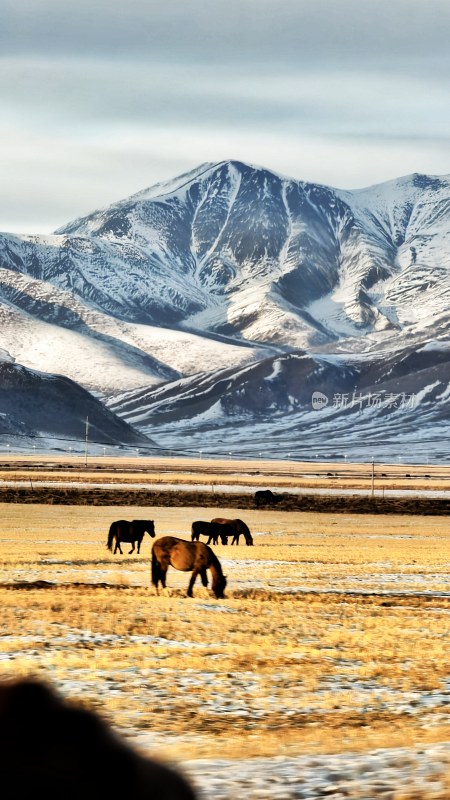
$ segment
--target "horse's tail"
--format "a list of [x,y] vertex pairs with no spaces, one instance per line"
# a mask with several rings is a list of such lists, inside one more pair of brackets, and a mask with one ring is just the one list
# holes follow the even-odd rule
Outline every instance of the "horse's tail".
[[209,537],[207,544],[211,542],[216,545],[220,540],[223,545],[227,545],[228,541],[228,535],[232,535],[233,531],[229,525],[221,523],[217,523],[212,521],[209,528],[210,532]]
[[203,525],[201,521],[194,521],[191,526],[191,541],[198,541],[201,539],[199,538],[201,533],[207,533],[203,530],[202,529]]
[[108,536],[107,543],[106,545],[108,550],[112,551],[112,547],[114,539],[115,533],[115,524],[113,521],[110,526]]

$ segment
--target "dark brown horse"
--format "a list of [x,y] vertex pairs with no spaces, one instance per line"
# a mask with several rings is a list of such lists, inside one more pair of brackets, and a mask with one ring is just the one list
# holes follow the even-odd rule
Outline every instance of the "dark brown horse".
[[191,540],[194,541],[199,540],[199,536],[202,535],[208,536],[207,544],[212,544],[217,545],[220,540],[223,545],[227,545],[228,541],[228,536],[234,536],[234,530],[231,526],[221,525],[216,523],[200,520],[198,521],[194,521],[191,526]]
[[[106,548],[116,553],[118,549],[122,555],[121,542],[132,543],[132,547],[128,554],[134,553],[135,545],[137,541],[137,553],[140,554],[140,548],[145,532],[148,532],[151,538],[155,538],[155,530],[153,520],[143,520],[139,519],[130,521],[126,520],[119,520],[112,523],[109,530]],[[113,542],[115,542],[114,551],[113,548]]]
[[210,522],[230,527],[233,529],[233,538],[230,544],[238,544],[240,536],[243,535],[247,546],[254,545],[252,536],[248,527],[241,519],[215,518]]
[[276,495],[269,489],[265,490],[260,490],[256,491],[254,496],[255,502],[256,507],[258,508],[262,506],[273,505],[277,503],[280,498]]
[[152,564],[151,568],[152,582],[158,592],[159,583],[165,589],[167,569],[171,566],[179,571],[192,572],[187,591],[187,596],[192,597],[195,580],[199,574],[204,587],[208,586],[207,568],[212,574],[212,590],[216,598],[220,599],[224,597],[224,592],[227,582],[218,559],[211,548],[203,542],[197,541],[193,542],[171,536],[164,536],[154,542],[152,548]]

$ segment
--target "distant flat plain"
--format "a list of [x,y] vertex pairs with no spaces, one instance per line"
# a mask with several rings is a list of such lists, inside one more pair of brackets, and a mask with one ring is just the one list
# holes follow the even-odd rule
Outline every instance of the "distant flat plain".
[[160,484],[179,484],[194,486],[201,484],[208,486],[242,486],[286,491],[290,489],[315,488],[376,491],[379,495],[383,490],[450,491],[450,466],[439,464],[408,464],[356,463],[338,462],[255,460],[236,459],[224,460],[200,458],[175,458],[145,457],[138,454],[134,457],[48,455],[8,454],[0,455],[0,481],[65,481],[72,483],[96,483],[147,484],[156,486]]

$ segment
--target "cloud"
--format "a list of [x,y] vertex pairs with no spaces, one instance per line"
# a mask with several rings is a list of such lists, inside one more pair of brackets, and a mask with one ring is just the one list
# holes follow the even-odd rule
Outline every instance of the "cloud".
[[142,62],[83,59],[38,58],[2,58],[0,74],[0,94],[2,98],[2,120],[25,130],[38,130],[45,128],[87,139],[100,128],[105,136],[119,124],[155,126],[177,124],[181,126],[200,124],[211,130],[218,127],[252,129],[263,124],[263,129],[294,130],[300,133],[323,135],[441,136],[450,135],[450,111],[448,103],[448,85],[444,76],[431,80],[425,75],[395,76],[361,68],[357,71],[337,67],[332,71],[314,67],[294,70],[242,70],[236,66],[156,64],[149,68]]
[[5,0],[0,29],[0,99],[2,111],[0,119],[0,227],[4,230],[51,230],[80,215],[205,162],[232,158],[249,161],[300,179],[324,183],[341,188],[361,187],[416,171],[441,174],[450,172],[450,105],[448,101],[450,4],[445,0],[393,0],[380,10],[379,0],[215,0],[208,4],[203,1],[104,0],[63,3],[59,0]]
[[209,3],[199,0],[166,0],[165,4],[156,0],[97,0],[79,0],[75,3],[63,3],[59,0],[10,0],[2,11],[0,42],[2,53],[58,53],[103,56],[143,55],[150,60],[162,58],[196,61],[280,62],[301,63],[332,58],[400,58],[414,54],[418,57],[431,54],[447,54],[450,10],[447,0],[392,0],[381,7],[379,0],[265,0],[213,0]]

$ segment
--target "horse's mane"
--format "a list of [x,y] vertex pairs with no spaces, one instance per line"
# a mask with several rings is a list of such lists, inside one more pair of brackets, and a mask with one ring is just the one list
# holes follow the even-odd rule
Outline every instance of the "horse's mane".
[[238,528],[242,531],[243,534],[244,530],[250,535],[250,531],[249,528],[245,522],[241,519],[235,519],[234,522],[238,524]]
[[210,562],[210,566],[214,568],[218,574],[219,578],[225,579],[225,575],[223,573],[222,566],[213,549],[208,545],[210,544],[205,544],[205,546],[208,551],[209,558]]
[[212,588],[216,595],[216,597],[224,597],[224,590],[227,584],[227,579],[222,570],[222,568],[219,560],[212,549],[207,545],[206,545],[210,558],[210,562],[209,566],[213,577]]
[[222,577],[224,577],[221,565],[219,560],[216,555],[212,549],[209,545],[205,545],[207,548],[209,554],[211,565],[217,570],[218,574]]

